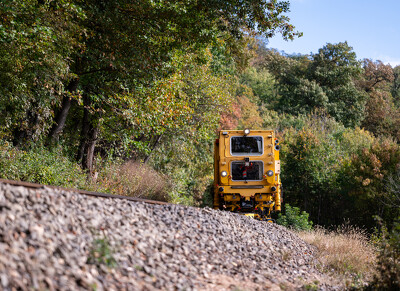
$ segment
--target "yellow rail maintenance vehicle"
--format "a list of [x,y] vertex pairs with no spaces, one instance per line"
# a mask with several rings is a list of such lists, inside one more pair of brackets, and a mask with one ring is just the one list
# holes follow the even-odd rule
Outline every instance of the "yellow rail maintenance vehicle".
[[279,142],[272,130],[246,130],[221,130],[214,144],[214,209],[226,210],[241,213],[262,220],[272,221],[271,213],[281,211],[281,184],[280,177]]

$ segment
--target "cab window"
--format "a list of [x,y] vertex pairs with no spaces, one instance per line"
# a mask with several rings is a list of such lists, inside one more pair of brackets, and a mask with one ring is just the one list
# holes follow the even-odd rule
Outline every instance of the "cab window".
[[234,155],[262,155],[263,153],[263,138],[260,136],[232,136],[231,139],[230,143],[231,147],[231,154]]

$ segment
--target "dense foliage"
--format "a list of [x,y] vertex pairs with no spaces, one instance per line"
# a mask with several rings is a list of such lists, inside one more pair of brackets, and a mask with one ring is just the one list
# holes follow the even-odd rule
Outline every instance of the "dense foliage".
[[[347,42],[335,44],[327,44],[314,55],[287,55],[259,46],[250,68],[241,75],[241,82],[251,90],[247,95],[258,108],[256,113],[251,116],[261,118],[263,128],[275,128],[281,141],[282,177],[286,202],[307,212],[315,223],[326,226],[339,225],[346,221],[371,230],[376,224],[373,216],[379,215],[390,227],[400,213],[399,196],[400,151],[398,130],[400,109],[397,102],[398,67],[394,68],[379,61],[366,60],[358,61],[354,52]],[[241,112],[245,110],[239,106],[235,111]],[[240,122],[241,116],[237,114],[233,115]]]
[[[248,66],[252,53],[253,35],[269,37],[279,32],[286,40],[299,36],[285,14],[289,9],[289,2],[276,0],[188,1],[65,0],[59,1],[7,0],[0,3],[0,137],[4,145],[1,161],[3,178],[21,179],[43,183],[71,185],[68,178],[62,180],[61,175],[70,176],[69,171],[76,172],[77,182],[75,186],[110,190],[127,194],[134,191],[128,177],[136,177],[141,174],[131,166],[132,162],[149,164],[160,173],[148,176],[148,166],[142,168],[142,176],[161,177],[168,176],[173,185],[171,195],[177,201],[195,204],[210,181],[211,148],[213,135],[219,124],[219,116],[231,106],[239,89],[238,74]],[[85,171],[90,178],[86,184],[80,180]],[[243,104],[251,104],[244,95]],[[59,163],[62,171],[54,171]],[[196,199],[191,198],[193,192],[198,193]],[[128,184],[122,191],[119,184]],[[15,159],[7,160],[15,152]],[[123,170],[136,172],[124,174]]]

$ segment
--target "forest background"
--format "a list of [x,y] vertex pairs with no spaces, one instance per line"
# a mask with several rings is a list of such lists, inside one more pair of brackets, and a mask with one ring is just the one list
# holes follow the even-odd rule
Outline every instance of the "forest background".
[[313,55],[286,55],[267,48],[268,38],[278,33],[287,40],[302,36],[284,15],[289,9],[288,1],[220,0],[155,1],[113,0],[11,1],[0,2],[0,176],[4,178],[165,200],[188,205],[209,205],[213,170],[213,142],[218,129],[275,129],[281,144],[282,174],[285,202],[308,212],[313,223],[328,227],[347,223],[371,230],[378,226],[376,216],[391,229],[400,215],[400,65],[394,68],[377,60],[358,60],[350,44],[343,42],[334,44],[328,43]]

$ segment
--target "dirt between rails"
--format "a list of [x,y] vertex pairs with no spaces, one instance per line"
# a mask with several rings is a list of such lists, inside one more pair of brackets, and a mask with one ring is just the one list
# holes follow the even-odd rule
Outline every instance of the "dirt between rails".
[[46,188],[40,189],[31,189],[0,183],[0,290],[7,290],[238,290],[338,290],[343,290],[342,286],[316,269],[315,249],[292,232],[278,225],[259,221],[233,213],[175,205],[154,205],[118,199],[102,199],[85,196],[63,190]]

